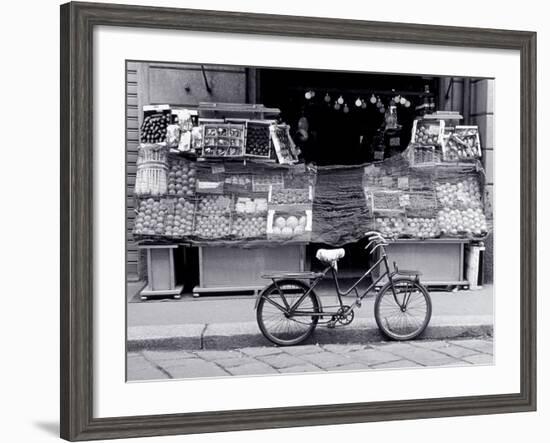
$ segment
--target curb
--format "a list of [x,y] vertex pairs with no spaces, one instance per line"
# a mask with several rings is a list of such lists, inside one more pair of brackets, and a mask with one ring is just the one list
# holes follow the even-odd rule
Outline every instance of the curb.
[[[261,333],[255,321],[235,323],[199,324],[152,326],[136,326],[128,328],[127,345],[127,350],[131,352],[146,350],[219,350],[253,347],[273,346]],[[493,335],[493,316],[445,316],[432,318],[428,327],[419,339],[425,340],[485,337]],[[379,331],[374,320],[368,319],[358,319],[348,326],[329,329],[325,326],[318,326],[313,334],[304,344],[341,344],[362,343],[386,341]]]

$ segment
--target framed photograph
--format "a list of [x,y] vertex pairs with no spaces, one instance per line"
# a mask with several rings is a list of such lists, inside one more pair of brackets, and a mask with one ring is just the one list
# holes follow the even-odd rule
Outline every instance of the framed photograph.
[[531,32],[89,3],[69,3],[61,6],[61,437],[71,441],[531,411],[536,409],[536,36]]

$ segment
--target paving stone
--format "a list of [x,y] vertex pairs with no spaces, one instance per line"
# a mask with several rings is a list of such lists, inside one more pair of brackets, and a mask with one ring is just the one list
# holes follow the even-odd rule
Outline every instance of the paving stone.
[[341,371],[362,370],[366,370],[368,369],[368,365],[364,363],[356,362],[353,362],[346,364],[334,368],[330,368],[327,370]]
[[304,355],[308,354],[324,352],[324,350],[321,346],[317,345],[304,345],[302,346],[289,346],[281,348],[283,352],[292,355]]
[[128,369],[131,368],[136,370],[141,369],[145,369],[154,366],[143,355],[139,354],[131,354],[133,355],[128,354],[127,357],[127,363]]
[[449,342],[455,345],[460,346],[480,352],[493,355],[493,340],[470,339],[472,340],[456,340]]
[[268,355],[272,355],[282,353],[282,349],[278,347],[248,347],[246,348],[242,348],[239,350],[243,353],[253,357],[260,356]]
[[280,374],[281,373],[295,373],[316,372],[321,372],[324,370],[308,363],[304,363],[306,364],[284,368],[279,369]]
[[197,358],[195,359],[185,359],[180,361],[178,365],[167,367],[162,367],[174,378],[183,378],[206,377],[226,376],[230,374],[218,366],[214,363]]
[[226,370],[232,375],[261,375],[279,373],[275,369],[268,365],[264,363],[255,361],[257,362],[227,368]]
[[323,345],[323,347],[326,351],[343,354],[355,351],[361,350],[365,348],[365,345],[359,344],[326,344],[328,345]]
[[182,351],[151,351],[143,351],[143,354],[147,359],[155,361],[161,361],[176,360],[188,358],[193,358],[196,356],[190,352]]
[[209,350],[198,350],[193,353],[200,358],[209,361],[218,361],[216,360],[235,358],[241,356],[242,354],[235,350],[225,350],[221,351]]
[[460,359],[463,357],[468,356],[479,354],[479,352],[472,349],[466,348],[461,346],[457,346],[453,344],[448,344],[442,347],[438,347],[434,350],[437,352],[443,353],[452,357]]
[[402,358],[396,355],[377,349],[364,349],[347,354],[350,359],[364,363],[370,366],[383,363],[400,360]]
[[225,368],[228,368],[236,366],[255,363],[258,361],[254,359],[254,358],[243,355],[239,356],[237,356],[233,358],[231,358],[216,360],[216,363],[221,366]]
[[150,364],[147,366],[135,367],[129,364],[127,370],[127,380],[130,381],[155,380],[163,379],[167,379],[171,378],[167,374],[156,367]]
[[422,365],[416,363],[408,360],[403,359],[401,360],[393,361],[384,363],[380,363],[375,365],[369,365],[374,369],[389,369],[396,368],[394,369],[401,368],[415,368],[422,367]]
[[[284,353],[279,353],[281,354],[258,356],[257,358],[262,361],[277,369],[279,369],[287,367],[300,365],[304,363],[304,360],[298,358]],[[316,354],[310,354],[313,355],[318,355]]]
[[462,360],[464,360],[472,364],[490,364],[488,365],[494,364],[494,360],[493,356],[488,354],[478,353],[478,354],[470,356],[463,357]]
[[391,352],[402,357],[402,358],[413,361],[424,366],[436,366],[451,363],[457,360],[454,358],[439,352],[428,349],[420,348],[411,346],[407,347],[391,347]]
[[350,359],[347,355],[334,353],[326,351],[322,353],[311,354],[300,356],[303,359],[321,368],[325,369],[332,368],[346,364],[350,363]]

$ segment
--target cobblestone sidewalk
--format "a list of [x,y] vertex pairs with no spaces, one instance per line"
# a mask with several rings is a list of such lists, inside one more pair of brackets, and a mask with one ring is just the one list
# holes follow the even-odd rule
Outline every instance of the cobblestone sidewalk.
[[477,339],[445,340],[402,342],[386,342],[364,345],[353,344],[349,345],[341,344],[309,345],[290,347],[253,347],[234,350],[160,351],[149,351],[133,352],[128,354],[128,381],[206,377],[212,377],[331,371],[425,367],[430,366],[459,366],[481,364],[493,364],[493,342],[491,338]]

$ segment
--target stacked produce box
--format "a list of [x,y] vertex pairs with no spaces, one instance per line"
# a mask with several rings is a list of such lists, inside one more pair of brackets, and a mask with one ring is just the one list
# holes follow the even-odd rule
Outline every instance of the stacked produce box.
[[388,237],[415,238],[423,239],[441,237],[480,238],[485,236],[489,229],[484,202],[482,183],[483,171],[479,158],[481,151],[477,127],[455,126],[446,128],[443,120],[417,120],[414,125],[411,143],[408,149],[402,156],[366,167],[363,182],[366,200],[372,219],[372,226]]

